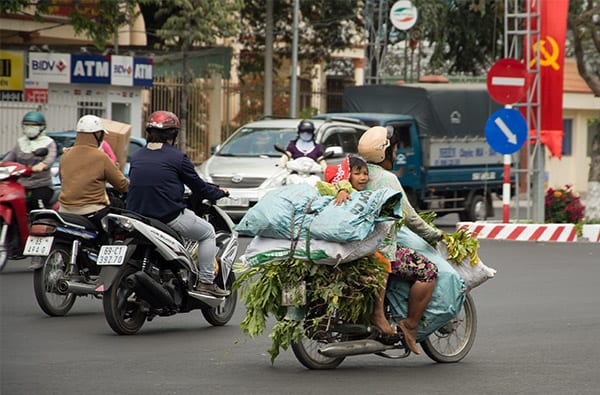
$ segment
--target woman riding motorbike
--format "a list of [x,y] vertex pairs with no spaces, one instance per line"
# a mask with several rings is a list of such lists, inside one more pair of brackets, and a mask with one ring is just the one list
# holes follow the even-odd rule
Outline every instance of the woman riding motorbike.
[[[391,172],[395,161],[397,148],[400,138],[397,132],[380,126],[376,126],[369,129],[362,135],[358,145],[359,154],[369,163],[369,180],[366,189],[390,188],[402,192],[402,201],[404,225],[429,242],[437,242],[442,238],[443,232],[432,227],[423,220],[416,212],[408,200],[404,191],[396,175]],[[416,341],[418,325],[431,298],[434,290],[437,277],[437,266],[427,258],[406,246],[398,246],[394,256],[386,257],[392,261],[392,275],[397,275],[411,283],[407,318],[399,322],[398,326],[404,336],[411,351],[416,354],[420,354]],[[384,286],[374,309],[373,323],[386,333],[389,325],[385,321],[383,309],[385,293]],[[338,199],[344,201],[351,198],[347,191],[341,189],[338,194]],[[385,245],[396,245],[395,237],[390,235],[393,240],[384,241]]]
[[[23,136],[19,138],[17,144],[7,154],[2,161],[7,162],[11,161],[20,163],[24,165],[31,166],[33,174],[29,177],[24,177],[18,180],[26,188],[27,209],[29,211],[41,208],[49,207],[54,192],[52,177],[50,169],[57,156],[57,147],[55,141],[51,138],[45,135],[46,121],[42,113],[36,111],[32,111],[25,114],[22,121]],[[48,153],[43,159],[35,155],[34,151],[40,148],[48,148]]]

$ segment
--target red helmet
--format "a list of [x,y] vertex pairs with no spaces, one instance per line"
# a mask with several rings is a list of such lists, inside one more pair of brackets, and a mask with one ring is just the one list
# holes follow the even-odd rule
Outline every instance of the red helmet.
[[180,124],[178,117],[174,113],[167,111],[154,111],[150,116],[146,124],[146,130],[150,129],[155,130],[166,130],[175,129],[179,130]]

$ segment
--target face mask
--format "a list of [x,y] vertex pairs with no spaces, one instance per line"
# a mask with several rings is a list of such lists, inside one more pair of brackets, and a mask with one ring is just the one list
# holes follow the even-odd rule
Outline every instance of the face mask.
[[300,139],[307,142],[312,140],[313,136],[313,134],[308,132],[301,132],[299,135]]
[[31,139],[33,139],[39,135],[43,129],[43,127],[38,125],[23,125],[23,134],[27,137]]

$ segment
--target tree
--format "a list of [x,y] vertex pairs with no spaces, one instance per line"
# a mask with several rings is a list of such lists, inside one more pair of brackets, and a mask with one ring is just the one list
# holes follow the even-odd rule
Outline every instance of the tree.
[[569,6],[568,27],[572,43],[572,51],[577,61],[578,70],[580,75],[595,94],[596,96],[600,96],[600,34],[598,30],[600,11],[600,1],[582,0],[570,0]]
[[55,14],[68,16],[70,24],[73,28],[76,35],[87,35],[98,49],[102,50],[110,43],[120,27],[130,24],[137,16],[134,9],[138,1],[132,0],[74,0],[65,4],[50,0],[2,0],[1,14],[26,14],[30,9],[35,20],[43,20],[44,16]]
[[[299,42],[298,57],[302,65],[309,67],[316,63],[330,60],[334,51],[361,44],[360,31],[362,24],[359,13],[363,2],[358,0],[301,0],[300,5],[300,14],[299,28],[301,33]],[[251,74],[260,75],[264,69],[266,7],[264,0],[245,0],[241,14],[242,18],[242,29],[239,40],[243,47],[240,62],[240,70],[242,75]],[[273,63],[275,71],[280,66],[282,58],[291,58],[293,29],[293,1],[275,0],[274,15],[274,55]]]
[[239,27],[239,20],[238,16],[241,8],[241,0],[173,0],[165,2],[158,0],[143,0],[142,3],[158,7],[155,15],[158,20],[164,20],[163,24],[156,31],[156,35],[162,39],[162,48],[169,50],[173,49],[181,51],[182,57],[183,91],[180,114],[181,126],[179,141],[183,151],[187,149],[186,133],[187,129],[189,86],[191,82],[190,72],[187,63],[189,49],[214,46],[219,38],[227,38],[237,35]]
[[[572,44],[572,50],[577,62],[578,72],[596,96],[600,96],[600,36],[598,29],[600,10],[600,1],[571,0],[569,6],[568,27]],[[593,220],[600,220],[600,132],[597,132],[592,142],[591,160],[588,178],[588,192],[586,200],[586,218]],[[599,118],[595,122],[600,122]]]

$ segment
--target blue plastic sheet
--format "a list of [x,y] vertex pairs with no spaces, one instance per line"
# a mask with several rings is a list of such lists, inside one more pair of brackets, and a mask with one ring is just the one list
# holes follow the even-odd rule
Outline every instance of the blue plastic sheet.
[[[463,280],[452,266],[441,256],[437,250],[408,228],[404,226],[397,231],[397,239],[398,245],[407,246],[424,255],[438,266],[438,277],[432,298],[419,325],[417,336],[417,341],[421,341],[444,325],[459,313],[466,296],[466,288]],[[407,316],[408,297],[410,290],[410,284],[391,275],[388,281],[388,289],[386,297],[394,314],[403,317]]]

